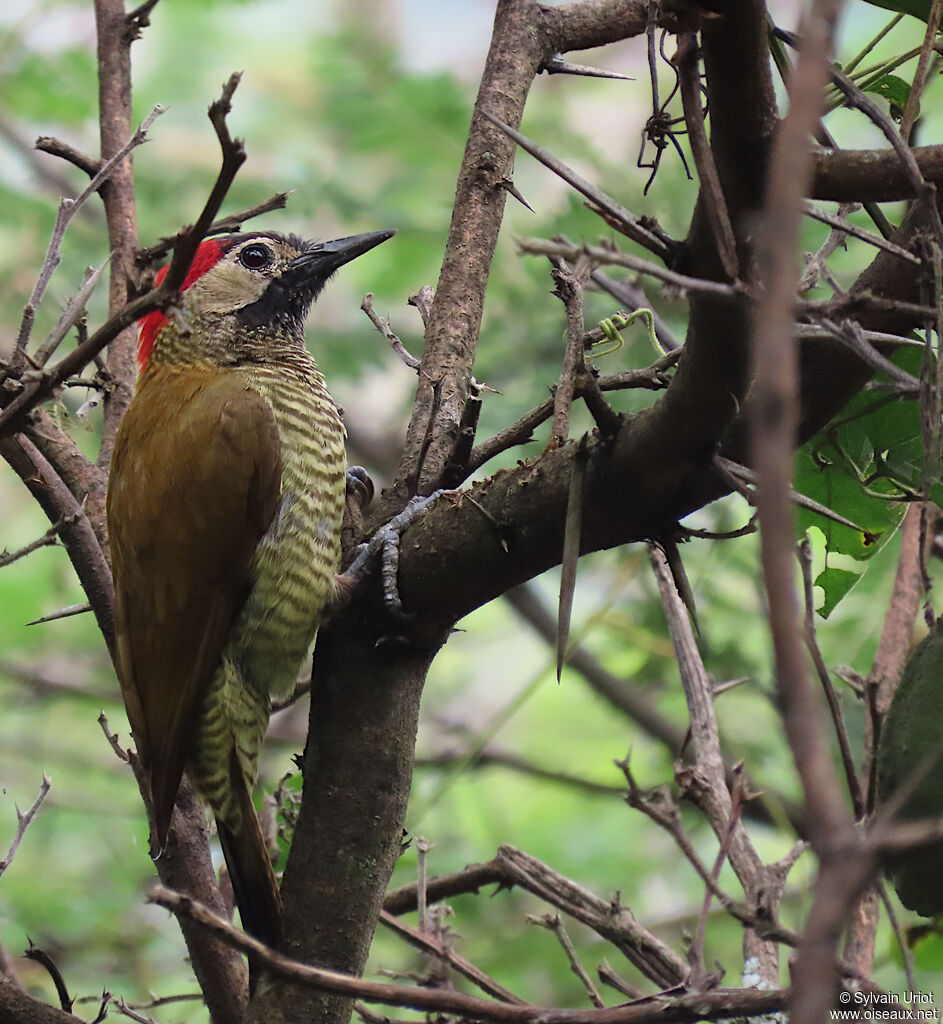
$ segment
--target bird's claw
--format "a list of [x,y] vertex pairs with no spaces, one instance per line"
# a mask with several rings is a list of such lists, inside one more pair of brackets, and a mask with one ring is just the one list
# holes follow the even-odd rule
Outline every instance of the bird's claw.
[[356,503],[361,510],[367,507],[371,502],[375,493],[375,487],[366,469],[360,466],[348,466],[346,470],[346,491],[347,499]]
[[414,520],[440,497],[455,492],[440,489],[427,496],[415,496],[407,504],[402,511],[377,530],[371,539],[358,547],[356,556],[343,575],[344,584],[354,587],[369,575],[372,564],[377,557],[380,561],[380,577],[384,603],[391,613],[400,617],[406,617],[398,587],[399,549],[401,536]]

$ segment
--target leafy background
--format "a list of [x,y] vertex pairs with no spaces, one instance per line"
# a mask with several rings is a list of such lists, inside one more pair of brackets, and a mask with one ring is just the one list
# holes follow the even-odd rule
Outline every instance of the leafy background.
[[[228,210],[253,204],[277,190],[294,189],[288,210],[266,217],[266,226],[325,237],[398,226],[397,240],[346,270],[318,303],[308,337],[361,445],[351,453],[383,481],[383,464],[401,436],[415,381],[356,309],[367,289],[414,353],[422,343],[419,319],[404,298],[422,284],[435,282],[476,83],[488,41],[493,4],[477,0],[438,5],[417,0],[310,4],[295,0],[177,0],[159,5],[134,51],[138,116],[158,102],[168,108],[135,158],[141,239],[146,243],[194,217],[216,172],[217,152],[204,110],[232,69],[246,70],[230,124],[247,140],[249,159],[230,196]],[[517,845],[604,896],[620,896],[645,923],[673,941],[692,931],[703,890],[671,841],[623,804],[615,761],[631,750],[633,770],[646,787],[671,780],[670,754],[609,707],[568,669],[557,686],[550,649],[500,600],[468,617],[438,659],[427,683],[409,831],[431,841],[430,871],[447,871],[490,856],[502,841]],[[106,744],[96,720],[101,710],[128,741],[116,683],[89,615],[28,628],[27,621],[84,598],[62,549],[44,548],[0,572],[0,851],[47,771],[54,790],[0,885],[0,942],[14,956],[32,939],[54,957],[74,993],[92,1000],[104,987],[132,1001],[194,991],[178,929],[166,913],[142,902],[152,878],[143,813],[133,780]],[[76,170],[28,150],[36,134],[55,134],[92,153],[96,150],[94,24],[88,4],[20,0],[0,13],[0,347],[9,345],[45,249],[60,192],[84,185]],[[560,182],[522,153],[514,179],[537,213],[510,203],[488,293],[477,376],[499,391],[486,399],[481,438],[541,401],[559,372],[564,320],[543,262],[516,256],[514,235],[563,233],[593,240],[604,227]],[[535,83],[523,129],[639,214],[656,214],[667,232],[683,236],[697,191],[669,150],[648,196],[641,195],[648,171],[636,169],[641,127],[650,110],[643,40],[578,57],[637,76],[633,83],[543,76]],[[769,790],[794,799],[799,792],[773,704],[755,537],[694,543],[682,551],[698,603],[705,662],[718,681],[744,680],[717,703],[729,751]],[[581,565],[572,633],[606,668],[649,696],[664,714],[684,724],[684,699],[644,550],[639,547],[589,556]],[[528,924],[526,915],[543,910],[525,894],[455,899],[457,948],[506,985],[535,1002],[584,1005],[585,996],[550,934]],[[867,672],[875,649],[896,559],[895,521],[903,510],[881,503],[884,538],[859,582],[819,630],[826,661]],[[93,206],[72,227],[37,330],[50,325],[89,265],[107,258],[102,216]],[[0,544],[13,551],[47,528],[19,482],[0,472]],[[263,789],[274,790],[303,741],[304,708],[276,718],[263,766]],[[597,792],[496,767],[474,767],[474,753],[484,745],[612,789]],[[855,53],[887,22],[887,13],[856,1],[845,18],[842,57]],[[740,980],[739,928],[719,913],[711,921],[707,953]],[[416,954],[380,931],[371,962],[372,971],[416,971]],[[744,524],[750,512],[740,499],[728,499],[692,518],[691,525],[727,530]],[[653,354],[643,329],[634,327],[602,371],[647,365]],[[843,145],[878,145],[873,129],[858,116],[836,109],[828,122]],[[802,920],[813,863],[802,859],[793,874],[783,916],[794,927]],[[895,992],[904,989],[898,953],[883,929],[876,980]],[[933,992],[943,950],[932,931],[918,947],[920,985]],[[886,57],[920,44],[924,25],[907,17],[876,52]],[[98,424],[73,418],[84,395],[69,395],[59,407],[84,447],[95,450]],[[870,254],[852,242],[832,261],[840,282],[849,283]],[[943,111],[937,79],[924,100],[923,138],[939,138]],[[761,853],[772,860],[788,851],[789,831],[752,826]],[[181,1002],[150,1011],[162,1022],[206,1020],[199,1003]],[[685,821],[704,860],[714,860],[716,841],[699,817],[685,811]],[[600,941],[576,924],[570,930],[589,967],[607,954]],[[656,308],[683,337],[685,306],[651,290]],[[46,973],[21,958],[16,969],[32,990],[54,999]],[[853,741],[863,732],[861,707],[848,690],[842,696]],[[402,856],[393,884],[416,877],[415,842]],[[588,301],[589,321],[612,314],[614,302],[597,294]],[[818,570],[825,567],[823,522],[804,518],[813,529]],[[815,250],[827,229],[808,221],[802,247]],[[551,606],[560,581],[550,572],[537,586]],[[779,23],[793,28],[795,9],[786,3],[772,6]],[[621,409],[651,402],[650,393],[622,393]],[[852,489],[848,518],[861,522],[868,513]],[[104,312],[100,294],[89,309],[93,320]],[[903,431],[902,460],[916,442]],[[916,409],[897,414],[913,426]],[[662,67],[663,97],[671,75]]]

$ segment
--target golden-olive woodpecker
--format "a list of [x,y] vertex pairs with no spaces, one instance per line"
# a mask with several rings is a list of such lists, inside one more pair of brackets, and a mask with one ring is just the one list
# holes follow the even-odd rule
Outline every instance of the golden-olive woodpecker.
[[184,282],[181,316],[153,312],[141,320],[138,389],[117,434],[106,509],[114,574],[118,674],[132,730],[150,786],[156,847],[163,849],[184,769],[215,816],[244,928],[271,946],[280,942],[281,917],[277,886],[250,798],[272,698],[289,694],[335,587],[345,493],[344,426],[323,377],[303,341],[303,323],[313,301],[335,270],[393,235],[384,230],[319,244],[273,233],[241,234],[202,242]]

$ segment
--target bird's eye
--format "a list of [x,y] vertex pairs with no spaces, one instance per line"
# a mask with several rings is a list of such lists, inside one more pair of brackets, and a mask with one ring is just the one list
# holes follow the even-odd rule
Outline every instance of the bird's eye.
[[274,257],[273,251],[267,246],[261,243],[253,243],[243,248],[239,254],[239,260],[248,270],[257,271],[266,269],[272,264]]

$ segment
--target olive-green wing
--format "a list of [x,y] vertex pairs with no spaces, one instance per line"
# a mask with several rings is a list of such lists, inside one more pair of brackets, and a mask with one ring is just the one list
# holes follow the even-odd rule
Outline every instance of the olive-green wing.
[[164,845],[175,798],[208,686],[221,658],[227,634],[251,587],[251,565],[256,546],[271,522],[279,500],[281,473],[280,442],[271,407],[232,372],[158,367],[146,373],[116,439],[108,498],[108,519],[115,585],[117,667],[132,730],[151,782],[155,828],[159,845]]

